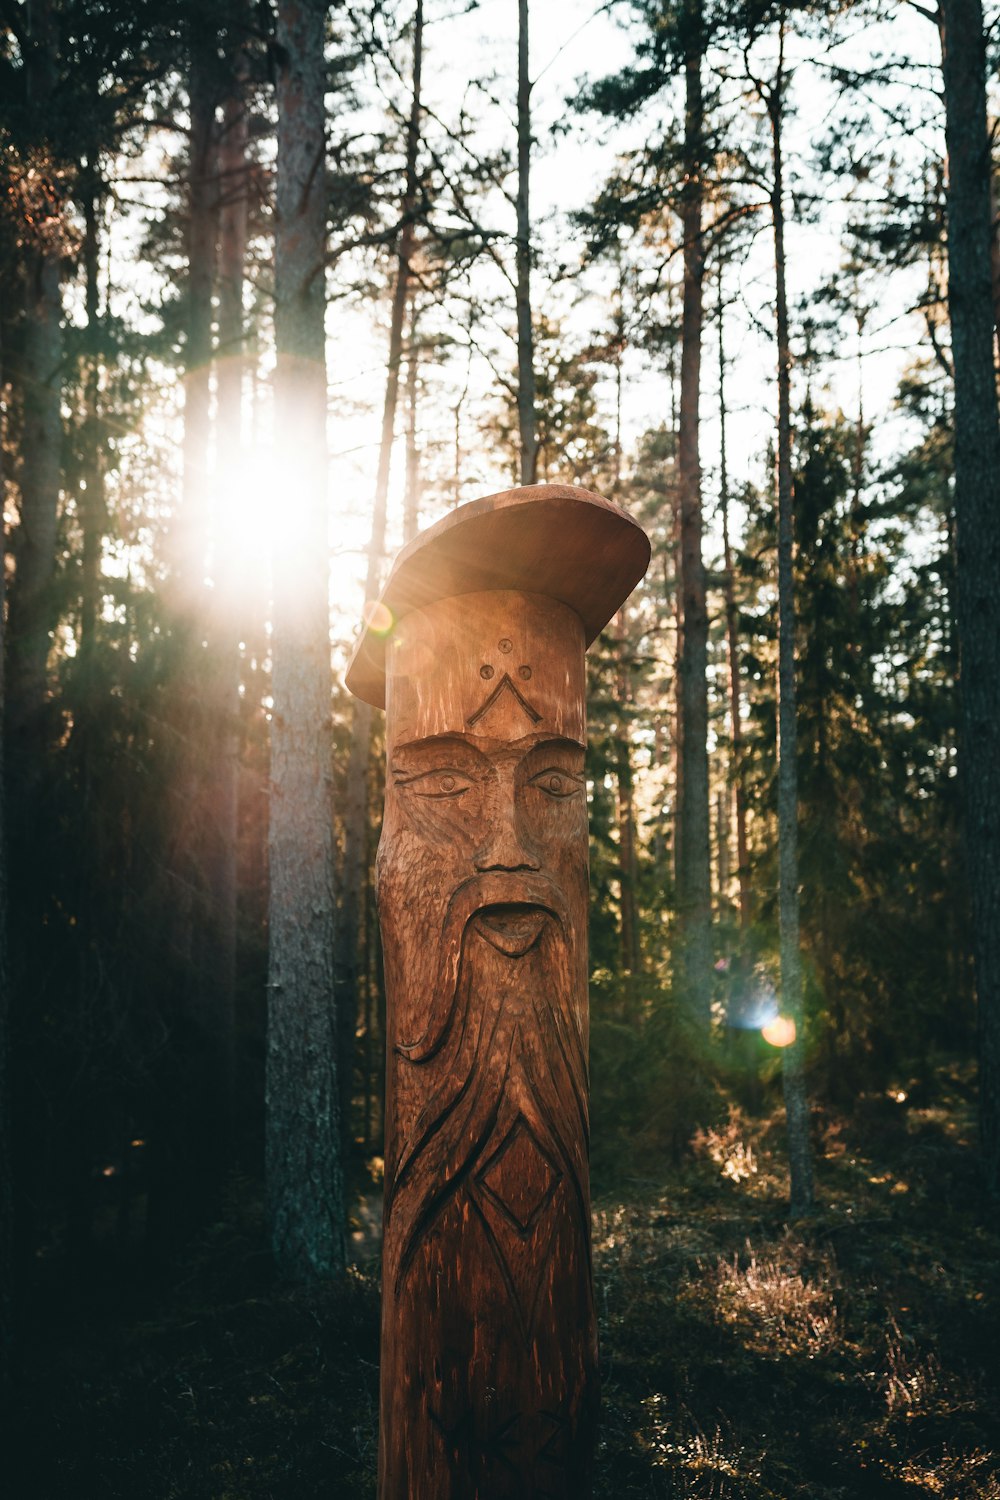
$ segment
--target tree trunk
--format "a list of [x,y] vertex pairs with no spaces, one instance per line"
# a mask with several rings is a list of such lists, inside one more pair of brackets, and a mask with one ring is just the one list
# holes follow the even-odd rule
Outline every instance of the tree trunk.
[[215,139],[216,71],[216,31],[211,22],[193,16],[187,29],[190,128],[188,145],[183,428],[181,494],[169,539],[169,602],[172,645],[168,714],[173,743],[169,837],[165,860],[168,885],[166,914],[172,1001],[176,1023],[198,1035],[199,1043],[191,1066],[185,1070],[180,1106],[165,1111],[156,1125],[151,1155],[153,1168],[147,1228],[155,1254],[166,1255],[215,1214],[221,1183],[224,1142],[219,1109],[221,1104],[218,1026],[211,977],[205,823],[209,792],[211,752],[206,747],[209,657],[202,644],[207,626],[208,593],[203,582],[208,562],[209,520],[210,381],[213,346],[213,302],[218,224]]
[[537,472],[537,449],[534,354],[530,283],[532,253],[529,190],[531,147],[531,84],[529,76],[529,0],[518,0],[517,158],[518,162],[516,256],[516,301],[518,368],[518,411],[520,446],[520,481],[522,485],[535,484]]
[[[462,434],[462,418],[470,387],[472,360],[472,345],[470,340],[467,357],[464,383],[452,411],[453,422],[452,503],[455,507],[461,502],[462,492],[462,471],[463,459]],[[472,324],[472,317],[470,311],[469,332],[471,336]]]
[[[997,201],[997,185],[990,162],[990,217],[991,221],[990,252],[993,316],[997,355],[1000,357],[1000,205]],[[991,153],[991,141],[987,148]]]
[[405,395],[407,418],[406,443],[406,473],[403,515],[403,540],[406,545],[416,536],[419,526],[420,492],[420,454],[417,441],[417,430],[420,352],[418,340],[419,304],[414,290],[410,296],[410,319],[408,343],[407,374]]
[[616,616],[616,632],[618,640],[617,691],[621,711],[615,741],[619,861],[621,957],[623,970],[633,975],[640,973],[642,965],[636,900],[637,864],[633,777],[628,729],[627,707],[632,698],[625,657],[628,646],[625,606]]
[[344,1209],[337,1080],[337,1034],[333,988],[334,929],[329,636],[325,330],[326,185],[325,114],[325,0],[278,0],[275,56],[278,127],[275,257],[275,421],[285,469],[285,504],[275,535],[273,597],[268,1020],[266,1103],[266,1166],[271,1245],[280,1276],[301,1282],[342,1272],[345,1264]]
[[681,203],[684,271],[679,439],[680,575],[682,626],[680,657],[680,818],[678,899],[679,931],[678,973],[682,998],[693,1018],[706,1027],[710,1016],[712,960],[711,909],[711,866],[707,739],[708,721],[707,686],[708,618],[702,544],[703,529],[699,440],[699,416],[703,314],[704,247],[702,221],[704,194],[702,163],[704,148],[704,112],[701,73],[704,37],[701,0],[687,0],[684,15],[685,84],[684,181]]
[[[52,581],[55,573],[58,510],[62,472],[61,392],[63,351],[61,315],[62,207],[55,179],[43,182],[50,219],[39,239],[22,248],[21,283],[25,311],[22,356],[17,376],[22,408],[19,486],[19,524],[12,542],[16,568],[7,599],[7,538],[5,517],[0,515],[0,983],[0,1399],[9,1411],[21,1307],[14,1294],[27,1242],[28,1196],[15,1181],[11,1056],[12,1001],[8,960],[8,847],[16,881],[39,827],[38,783],[46,737]],[[58,40],[53,0],[38,0],[26,14],[25,81],[30,130],[38,143],[44,143],[58,60]],[[11,406],[4,400],[0,420],[0,511],[7,494],[2,461],[7,450],[6,414]],[[0,394],[5,395],[3,362],[0,348]]]
[[99,401],[100,376],[99,245],[98,215],[102,185],[97,173],[95,152],[89,152],[83,176],[84,237],[83,242],[84,288],[88,346],[84,379],[84,400],[85,448],[84,479],[86,487],[79,499],[82,546],[80,641],[80,666],[83,683],[81,705],[89,715],[97,628],[101,605],[101,563],[106,514],[104,487],[104,445],[100,422]]
[[[7,711],[10,742],[18,778],[27,785],[34,777],[47,695],[47,669],[52,611],[51,588],[54,575],[62,448],[61,386],[63,356],[61,290],[62,237],[58,228],[50,229],[47,237],[24,251],[25,322],[20,382],[23,404],[19,524],[14,544],[17,565],[9,597]],[[53,0],[39,0],[30,13],[30,41],[25,57],[27,102],[39,140],[45,140],[49,103],[55,83],[58,44]]]
[[[14,1290],[13,1166],[11,1148],[11,1110],[9,1084],[9,993],[7,963],[7,877],[5,799],[4,734],[6,543],[6,523],[0,503],[0,659],[0,1400],[8,1410],[13,1370],[15,1297]],[[4,468],[7,434],[0,419],[0,498],[6,494]],[[0,345],[0,395],[4,391],[3,349]]]
[[[679,379],[676,340],[670,339],[668,365],[671,429],[674,445],[675,472],[668,491],[670,507],[672,578],[669,573],[667,552],[663,560],[663,597],[665,606],[672,616],[672,636],[673,648],[672,677],[674,686],[673,705],[673,735],[668,737],[674,793],[672,868],[676,900],[681,877],[683,817],[683,782],[681,753],[683,708],[682,703],[681,661],[683,630],[682,620],[681,557],[679,473]],[[672,279],[668,287],[668,321],[672,328],[675,322],[675,284]]]
[[205,54],[211,49],[203,36],[193,36],[190,72],[190,120],[187,245],[187,287],[184,374],[183,492],[174,545],[175,588],[186,624],[190,626],[199,609],[205,564],[207,519],[209,511],[210,380],[212,353],[212,300],[215,271],[218,196],[215,175],[215,114],[216,96],[210,62]]
[[[213,50],[201,27],[193,24],[188,35],[190,128],[188,150],[185,331],[183,389],[182,492],[169,537],[169,598],[173,651],[169,717],[175,745],[169,846],[166,859],[169,882],[169,942],[178,993],[197,988],[195,1010],[201,1010],[201,988],[194,977],[199,972],[200,896],[202,877],[199,858],[203,789],[201,757],[204,663],[200,644],[204,626],[209,501],[210,385],[217,216],[214,140],[215,93],[210,59]],[[177,1215],[170,1209],[165,1226],[167,1232],[177,1225]],[[182,1131],[185,1123],[179,1120],[168,1127]],[[198,1086],[199,1104],[206,1092]]]
[[745,934],[750,927],[751,911],[746,806],[742,764],[743,739],[738,642],[738,613],[735,595],[735,581],[729,527],[729,488],[727,454],[727,409],[725,391],[724,311],[722,292],[722,275],[720,266],[718,316],[719,324],[720,494],[720,502],[723,542],[724,585],[728,662],[731,738],[730,779],[735,805],[740,926]]
[[985,54],[981,0],[941,0],[940,9],[948,162],[947,207],[949,300],[955,385],[955,495],[957,558],[957,620],[961,669],[966,857],[972,909],[974,970],[978,1003],[980,1062],[980,1128],[986,1184],[993,1197],[1000,1196],[1000,435],[993,359],[989,181],[985,97]]
[[[338,1001],[341,1110],[345,1138],[349,1138],[355,1040],[360,1006],[359,970],[360,904],[364,888],[363,866],[368,814],[367,774],[371,739],[372,709],[359,700],[354,703],[345,803],[345,839],[338,936]],[[400,379],[404,317],[408,299],[410,264],[414,243],[414,216],[417,192],[417,159],[420,131],[423,16],[423,0],[417,0],[414,28],[411,107],[408,123],[405,174],[397,268],[390,324],[389,349],[378,464],[365,587],[366,604],[377,599],[381,561],[384,553],[388,489]]]
[[731,814],[729,797],[724,789],[719,789],[716,798],[717,883],[720,912],[724,904],[728,906],[728,892],[731,879],[730,844],[730,820]]
[[244,320],[243,297],[248,228],[248,120],[245,88],[248,71],[246,53],[238,52],[224,103],[218,148],[219,216],[218,265],[218,353],[216,369],[216,429],[214,489],[213,586],[209,625],[209,724],[213,755],[208,774],[206,875],[209,923],[206,977],[216,1034],[220,1127],[223,1135],[222,1156],[225,1161],[232,1138],[236,1085],[235,1028],[239,738],[239,640],[241,623],[241,582],[237,560],[242,519],[236,480],[241,471],[244,356]]
[[778,802],[781,1011],[795,1026],[794,1040],[782,1050],[783,1088],[786,1110],[791,1183],[790,1212],[792,1219],[807,1213],[814,1203],[808,1103],[804,1070],[803,1019],[803,990],[800,945],[798,853],[796,679],[793,562],[793,506],[790,397],[791,369],[784,235],[782,131],[784,99],[784,14],[781,10],[778,71],[767,101],[772,134],[773,177],[772,206],[775,264],[778,397],[777,453],[779,640],[778,697]]

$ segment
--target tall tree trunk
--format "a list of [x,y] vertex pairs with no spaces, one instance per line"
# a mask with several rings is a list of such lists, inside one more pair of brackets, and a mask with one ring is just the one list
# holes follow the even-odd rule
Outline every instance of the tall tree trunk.
[[529,188],[531,153],[531,83],[529,75],[529,0],[518,0],[517,179],[516,216],[516,302],[518,369],[518,410],[520,449],[520,481],[522,485],[535,484],[537,472],[537,433],[536,429],[534,351],[530,285],[532,254]]
[[212,763],[208,771],[206,874],[209,922],[206,985],[215,1022],[222,1159],[227,1160],[232,1139],[236,1084],[235,1025],[239,740],[239,641],[242,622],[238,557],[241,522],[237,478],[241,471],[244,356],[244,316],[243,299],[248,227],[248,119],[246,89],[248,62],[244,49],[237,53],[224,104],[218,147],[219,221],[218,256],[218,351],[216,367],[216,430],[214,487],[213,589],[209,617],[208,713]]
[[218,200],[215,166],[215,118],[216,94],[211,43],[198,26],[192,37],[190,71],[190,114],[187,243],[187,284],[184,369],[183,492],[174,545],[175,591],[188,630],[200,611],[209,509],[210,387],[212,353],[213,289],[215,280]]
[[[452,409],[453,429],[452,479],[451,486],[453,507],[461,503],[462,487],[463,449],[462,444],[462,416],[469,393],[471,378],[472,356],[472,345],[470,340],[467,357],[463,386]],[[471,336],[472,318],[470,310],[469,332]]]
[[329,547],[326,486],[325,274],[327,177],[325,159],[325,0],[278,0],[275,56],[278,129],[275,201],[275,423],[282,447],[286,501],[275,535],[273,593],[268,1020],[266,1100],[266,1171],[271,1244],[279,1275],[298,1283],[342,1272],[345,1263],[344,1196],[340,1141],[333,965],[334,938],[329,625]]
[[778,399],[777,454],[779,639],[778,696],[778,802],[781,1011],[795,1026],[794,1040],[781,1051],[790,1167],[790,1214],[793,1219],[807,1213],[813,1205],[813,1182],[808,1103],[804,1069],[803,1020],[803,989],[800,944],[798,848],[796,682],[793,553],[794,544],[791,433],[791,358],[787,302],[784,230],[782,133],[785,83],[784,70],[785,21],[782,7],[779,36],[779,57],[775,83],[766,96],[772,135],[773,184],[771,198],[775,262]]
[[633,778],[628,728],[628,709],[632,696],[626,660],[628,637],[625,607],[623,605],[616,618],[617,653],[616,682],[620,715],[614,742],[616,771],[619,862],[621,958],[623,970],[633,975],[640,973],[642,965],[636,900],[637,860]]
[[101,563],[106,514],[103,453],[104,446],[99,413],[100,385],[99,233],[98,218],[102,185],[99,177],[95,151],[90,151],[82,177],[84,232],[82,257],[84,268],[84,292],[88,347],[84,376],[85,488],[79,501],[82,538],[81,618],[80,631],[80,665],[84,688],[83,707],[89,710],[93,678],[96,633],[101,603]]
[[720,264],[718,315],[720,445],[720,504],[723,544],[724,588],[726,619],[731,737],[730,781],[734,795],[737,845],[737,870],[740,924],[744,933],[750,928],[751,910],[746,808],[742,763],[743,735],[740,688],[740,672],[738,638],[738,613],[735,594],[735,581],[729,525],[729,487],[727,441],[727,408],[725,390],[724,304],[722,292],[722,272]]
[[686,0],[683,18],[685,91],[684,180],[680,209],[684,268],[679,439],[680,575],[682,626],[680,658],[679,870],[678,891],[679,938],[678,973],[682,998],[693,1018],[706,1027],[710,1016],[712,962],[711,907],[711,866],[707,736],[708,726],[707,679],[708,615],[702,545],[703,532],[699,432],[704,263],[703,214],[704,109],[701,72],[704,49],[704,30],[701,0]]
[[1000,432],[993,358],[989,183],[991,162],[987,148],[983,19],[980,0],[940,0],[943,81],[946,107],[948,290],[955,386],[955,499],[957,554],[957,614],[962,702],[966,856],[972,908],[974,970],[978,1003],[980,1062],[980,1130],[986,1183],[993,1197],[1000,1196]]
[[[8,1411],[13,1369],[14,1343],[14,1275],[13,1164],[12,1160],[9,1044],[10,1038],[7,951],[7,883],[4,744],[5,738],[5,657],[6,527],[3,502],[6,492],[4,465],[7,435],[0,417],[0,1400]],[[0,397],[4,392],[3,347],[0,343]]]
[[[360,905],[365,887],[363,871],[368,813],[367,772],[370,752],[372,707],[355,698],[353,706],[351,743],[346,783],[344,860],[338,927],[338,998],[341,1111],[345,1137],[349,1137],[355,1039],[360,1005],[359,967]],[[387,371],[372,522],[368,551],[365,599],[367,604],[377,598],[381,565],[384,552],[389,477],[399,391],[404,319],[408,298],[410,265],[414,244],[414,216],[418,186],[417,161],[420,131],[423,21],[423,0],[417,0],[414,24],[411,107],[408,121],[405,174],[396,274],[391,315]]]
[[403,540],[406,545],[416,536],[419,525],[420,491],[420,454],[417,441],[420,351],[418,339],[419,305],[415,291],[410,294],[410,319],[408,341],[407,374],[405,394],[407,419],[406,440],[406,470],[403,512]]
[[215,138],[216,74],[216,29],[210,19],[193,15],[187,28],[189,116],[186,247],[183,439],[181,494],[168,541],[172,655],[168,715],[173,740],[170,831],[165,861],[168,884],[166,919],[171,970],[170,985],[176,1022],[200,1037],[192,1064],[184,1071],[182,1100],[163,1107],[151,1132],[151,1187],[147,1229],[153,1253],[165,1256],[215,1213],[221,1182],[223,1142],[217,1110],[220,1103],[217,1026],[206,960],[209,946],[204,827],[209,781],[205,739],[208,659],[202,643],[208,622],[204,579],[208,558],[209,520],[210,377],[213,346],[213,303],[218,223]]
[[[997,200],[997,183],[990,163],[990,212],[991,224],[990,247],[991,275],[994,330],[997,354],[1000,358],[1000,205]],[[992,142],[989,140],[987,149],[992,153]]]
[[[616,617],[617,656],[616,685],[621,713],[615,740],[619,859],[621,961],[624,972],[636,975],[641,971],[642,963],[637,906],[637,841],[635,821],[634,788],[627,713],[633,697],[627,662],[628,642],[627,613],[623,604]],[[622,358],[625,342],[622,279],[620,274],[616,309],[614,355],[615,381],[615,430],[612,499],[620,501],[623,450],[622,441]]]
[[[25,323],[20,383],[23,403],[19,525],[14,544],[16,568],[9,599],[7,709],[10,744],[20,784],[27,785],[34,777],[47,697],[47,669],[52,611],[50,592],[54,575],[62,449],[61,389],[63,355],[61,289],[62,236],[58,227],[24,252]],[[58,46],[54,0],[39,0],[30,11],[30,38],[25,57],[27,102],[37,139],[45,140],[49,104],[55,84]],[[57,188],[53,182],[47,189],[54,196]]]
[[[29,1235],[30,1201],[17,1174],[13,1148],[14,1114],[10,1044],[18,998],[25,993],[22,985],[11,995],[8,946],[8,848],[15,890],[22,874],[32,878],[31,846],[40,829],[39,775],[47,739],[48,663],[59,502],[62,474],[61,386],[63,354],[61,288],[63,246],[62,203],[54,170],[38,188],[45,196],[42,233],[22,249],[21,280],[25,316],[22,352],[16,376],[22,407],[19,484],[19,524],[12,540],[16,568],[7,599],[7,539],[5,518],[0,516],[0,731],[0,1400],[10,1396],[19,1326],[19,1304],[15,1299],[15,1277],[19,1282]],[[59,56],[54,0],[37,0],[25,13],[24,63],[27,123],[35,141],[44,148]],[[0,415],[0,510],[7,497],[3,461],[8,435]],[[4,373],[0,359],[0,388],[3,392]]]
[[[682,701],[681,661],[683,633],[683,608],[681,578],[681,550],[679,458],[679,431],[680,385],[677,355],[677,341],[671,337],[668,355],[668,373],[670,396],[670,428],[674,444],[674,476],[669,488],[671,535],[670,559],[673,564],[673,575],[669,576],[668,555],[665,551],[663,562],[663,598],[672,618],[673,661],[671,674],[674,686],[673,705],[673,736],[668,738],[674,793],[674,805],[672,851],[672,870],[676,897],[681,882],[683,816],[683,771],[681,751],[683,706]],[[671,328],[675,327],[675,283],[672,279],[668,287],[668,321]]]
[[731,815],[730,800],[725,789],[719,789],[716,798],[717,882],[720,912],[724,903],[728,905],[728,891],[731,879],[730,844],[731,829],[730,825]]
[[[176,987],[185,991],[194,983],[200,960],[198,949],[201,875],[199,853],[203,793],[200,756],[204,666],[200,643],[204,627],[209,501],[210,387],[217,218],[214,136],[215,95],[211,39],[198,22],[190,27],[188,181],[187,186],[185,340],[183,386],[182,491],[169,538],[169,590],[173,651],[170,715],[175,747],[170,844],[168,852],[170,947],[179,976]],[[166,1230],[177,1221],[171,1210]],[[181,1122],[171,1122],[168,1129],[182,1128]]]

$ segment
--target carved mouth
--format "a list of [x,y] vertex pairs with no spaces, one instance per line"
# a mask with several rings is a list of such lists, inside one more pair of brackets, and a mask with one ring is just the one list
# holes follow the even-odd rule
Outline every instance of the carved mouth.
[[495,948],[508,957],[517,958],[524,954],[537,942],[549,913],[540,906],[521,903],[490,905],[480,910],[476,917],[476,926],[480,933]]

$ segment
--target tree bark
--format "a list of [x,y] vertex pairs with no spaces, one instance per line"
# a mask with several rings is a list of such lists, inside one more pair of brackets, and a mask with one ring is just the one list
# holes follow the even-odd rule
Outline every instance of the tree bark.
[[406,545],[416,536],[419,526],[420,492],[420,453],[417,440],[420,351],[418,339],[419,307],[415,291],[411,291],[406,384],[405,394],[407,419],[406,440],[406,471],[403,516],[403,540]]
[[86,487],[79,499],[80,520],[82,532],[82,561],[80,639],[80,665],[84,686],[81,704],[89,713],[97,626],[101,604],[101,563],[106,514],[104,487],[103,436],[100,423],[100,320],[98,275],[99,241],[98,218],[101,188],[96,162],[96,152],[90,152],[83,175],[83,193],[84,237],[83,241],[84,291],[88,344],[84,377],[85,470],[84,479]]
[[333,988],[333,843],[330,789],[331,763],[328,530],[326,488],[325,258],[326,254],[325,81],[325,3],[321,0],[278,0],[275,56],[278,133],[275,258],[275,416],[284,466],[285,502],[274,548],[270,811],[269,988],[266,1101],[266,1166],[271,1245],[280,1276],[299,1283],[341,1272],[345,1264],[344,1209],[337,1080],[337,1034]]
[[[36,240],[24,247],[21,278],[24,300],[24,335],[18,379],[22,410],[19,485],[19,524],[12,543],[17,568],[8,595],[6,520],[0,514],[0,1399],[9,1410],[19,1325],[19,1302],[14,1298],[25,1236],[25,1192],[16,1190],[13,1144],[12,1073],[10,1051],[12,1022],[7,940],[8,881],[7,850],[11,847],[15,880],[39,812],[38,783],[46,737],[52,582],[55,574],[58,509],[62,475],[62,304],[63,207],[54,175],[40,187],[48,199]],[[37,0],[25,16],[24,60],[26,104],[31,133],[40,145],[46,141],[49,107],[55,85],[59,53],[54,0]],[[0,512],[7,495],[3,463],[8,435],[0,415]],[[3,351],[0,347],[0,393],[4,388]]]
[[703,205],[704,107],[701,72],[704,47],[704,28],[701,0],[687,0],[683,17],[684,71],[685,75],[684,180],[681,202],[684,271],[678,464],[679,473],[681,634],[679,668],[680,682],[679,828],[678,893],[679,938],[678,971],[682,998],[693,1018],[706,1027],[710,1016],[712,961],[711,908],[711,853],[707,737],[708,724],[707,665],[708,624],[705,571],[702,553],[703,529],[699,433],[704,264]]
[[[371,739],[372,707],[358,699],[354,705],[345,802],[345,838],[338,939],[338,999],[341,1106],[343,1129],[348,1136],[353,1088],[353,1057],[360,1003],[359,966],[360,904],[365,886],[363,874],[368,808],[367,774]],[[414,221],[418,185],[417,162],[420,132],[423,20],[423,0],[417,0],[414,26],[411,105],[408,122],[405,173],[396,274],[390,323],[389,348],[378,464],[365,587],[366,604],[377,599],[381,564],[385,548],[388,488],[399,391],[404,323],[415,234]]]
[[[14,1355],[14,1269],[13,1168],[11,1142],[10,1066],[9,1062],[10,1016],[7,959],[7,881],[4,744],[5,740],[5,659],[6,526],[2,501],[6,493],[4,462],[7,435],[0,419],[0,1399],[8,1410]],[[0,393],[4,392],[3,347],[0,343]]]
[[[24,253],[25,322],[20,386],[22,391],[23,423],[21,448],[19,525],[14,542],[16,569],[9,597],[7,711],[8,732],[18,774],[26,784],[33,779],[47,696],[47,672],[52,611],[50,592],[54,575],[58,509],[62,474],[62,437],[61,396],[63,352],[61,290],[62,232],[55,220],[60,209],[53,206],[51,223]],[[47,111],[55,83],[58,46],[53,0],[40,0],[32,9],[25,61],[28,106],[39,140],[45,139]]]
[[619,861],[621,958],[623,970],[633,975],[640,973],[642,968],[636,896],[637,876],[637,857],[631,750],[628,733],[627,707],[632,697],[625,657],[628,648],[625,606],[616,617],[618,656],[616,675],[618,699],[621,711],[615,739],[615,751]]
[[236,1087],[235,1010],[237,943],[237,885],[239,740],[239,642],[242,619],[238,559],[241,513],[236,480],[241,471],[244,356],[244,317],[243,298],[248,229],[248,118],[245,88],[248,71],[246,52],[238,51],[224,102],[218,149],[218,346],[216,366],[216,430],[213,496],[213,585],[209,623],[208,707],[213,758],[208,773],[206,876],[209,924],[206,980],[216,1029],[220,1126],[224,1137],[222,1155],[225,1160],[232,1137]]
[[216,264],[217,216],[218,202],[215,169],[215,117],[216,95],[211,63],[206,55],[210,45],[198,29],[193,36],[190,69],[190,117],[187,246],[187,286],[184,371],[183,492],[174,545],[175,591],[188,627],[200,611],[209,506],[210,383],[212,352],[213,292]]
[[777,445],[779,666],[778,673],[778,802],[781,1011],[795,1026],[794,1040],[782,1050],[782,1072],[787,1124],[790,1171],[790,1214],[793,1219],[808,1213],[814,1201],[808,1102],[804,1069],[803,1020],[803,989],[800,944],[798,849],[796,681],[793,561],[794,540],[791,435],[791,359],[786,287],[786,265],[784,235],[782,126],[784,103],[784,12],[782,8],[779,38],[779,60],[774,86],[766,95],[772,135],[773,184],[771,198],[775,263],[778,406]]
[[[997,186],[991,163],[990,170],[990,217],[991,221],[990,252],[994,331],[997,355],[1000,359],[1000,205],[997,201]],[[991,142],[987,148],[991,152]]]
[[[204,577],[208,559],[210,391],[214,283],[218,226],[214,138],[215,91],[212,38],[199,21],[192,21],[187,34],[190,128],[188,145],[183,426],[181,495],[168,540],[168,594],[173,649],[169,715],[174,744],[170,831],[166,862],[169,884],[169,949],[179,978],[177,988],[181,1000],[191,985],[197,992],[194,1008],[200,1021],[203,995],[199,981],[203,874],[200,863],[204,785],[201,749],[205,665],[201,644],[206,623]],[[175,1153],[185,1160],[191,1157],[191,1142],[185,1119],[167,1121],[167,1129],[180,1132],[188,1142]],[[165,1216],[164,1233],[178,1229],[178,1214],[170,1207]],[[199,1085],[195,1091],[199,1109],[208,1091]],[[207,1164],[199,1146],[198,1169]],[[190,1195],[185,1192],[184,1209],[188,1208]]]
[[167,715],[172,735],[171,813],[165,862],[168,885],[166,919],[175,1019],[200,1038],[194,1061],[185,1072],[181,1106],[165,1111],[152,1132],[152,1180],[147,1227],[155,1253],[165,1255],[214,1215],[218,1205],[225,1151],[223,1065],[220,1061],[220,1030],[211,973],[211,934],[206,829],[212,755],[206,735],[209,721],[211,662],[203,644],[208,626],[209,594],[204,581],[209,558],[210,510],[211,366],[213,350],[213,305],[218,227],[215,119],[217,97],[216,29],[210,19],[192,15],[186,28],[190,127],[188,143],[182,465],[181,493],[168,542],[168,592],[172,653]]
[[745,932],[750,928],[751,912],[746,806],[742,767],[743,739],[738,638],[738,613],[735,595],[735,582],[729,526],[729,485],[727,451],[727,410],[725,390],[724,311],[722,292],[722,274],[720,267],[718,317],[719,325],[720,491],[729,687],[731,738],[730,780],[735,806],[740,927]]
[[955,500],[957,556],[957,615],[963,719],[961,747],[965,798],[965,846],[972,910],[974,970],[978,1003],[981,1141],[986,1184],[993,1197],[1000,1196],[1000,437],[993,355],[989,180],[985,93],[985,52],[981,0],[939,0],[948,161],[947,197],[948,293],[955,386]]
[[530,287],[532,252],[529,189],[531,150],[531,83],[529,75],[529,0],[518,0],[517,158],[518,162],[516,254],[516,304],[518,367],[518,412],[520,447],[520,481],[522,485],[535,484],[537,475],[537,442],[535,396],[534,350]]
[[[621,714],[615,739],[619,856],[621,962],[624,971],[633,975],[641,972],[642,960],[637,903],[637,844],[631,748],[628,731],[627,707],[633,698],[626,657],[628,646],[627,613],[624,604],[616,615],[617,659],[617,690]],[[615,376],[615,423],[612,498],[620,504],[623,453],[622,434],[622,408],[623,386],[622,356],[626,342],[623,277],[619,266],[619,284],[617,290],[613,352]]]

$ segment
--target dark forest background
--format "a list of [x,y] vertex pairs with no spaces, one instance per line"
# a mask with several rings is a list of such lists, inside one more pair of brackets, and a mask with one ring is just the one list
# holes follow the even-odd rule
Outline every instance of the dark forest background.
[[[375,1494],[384,1011],[371,873],[383,794],[380,718],[346,694],[342,673],[363,601],[376,599],[392,548],[457,503],[511,483],[575,482],[620,502],[653,538],[650,574],[589,654],[594,1231],[604,1399],[597,1468],[599,1495],[1000,1497],[997,1260],[1000,1181],[1000,241],[996,207],[997,12],[977,1],[627,0],[566,10],[565,39],[608,12],[629,44],[626,64],[565,80],[557,113],[539,116],[529,0],[484,7],[508,54],[491,77],[457,77],[448,114],[434,82],[456,67],[454,32],[477,4],[300,0],[0,0],[0,477],[4,505],[2,890],[0,894],[0,1345],[8,1495],[240,1498]],[[574,142],[574,209],[554,218],[532,185],[558,142]],[[802,298],[794,248],[810,225],[836,244],[839,270]],[[337,467],[361,420],[379,433],[360,498]],[[656,391],[657,421],[640,421],[639,389]],[[748,345],[771,373],[747,389]]]

